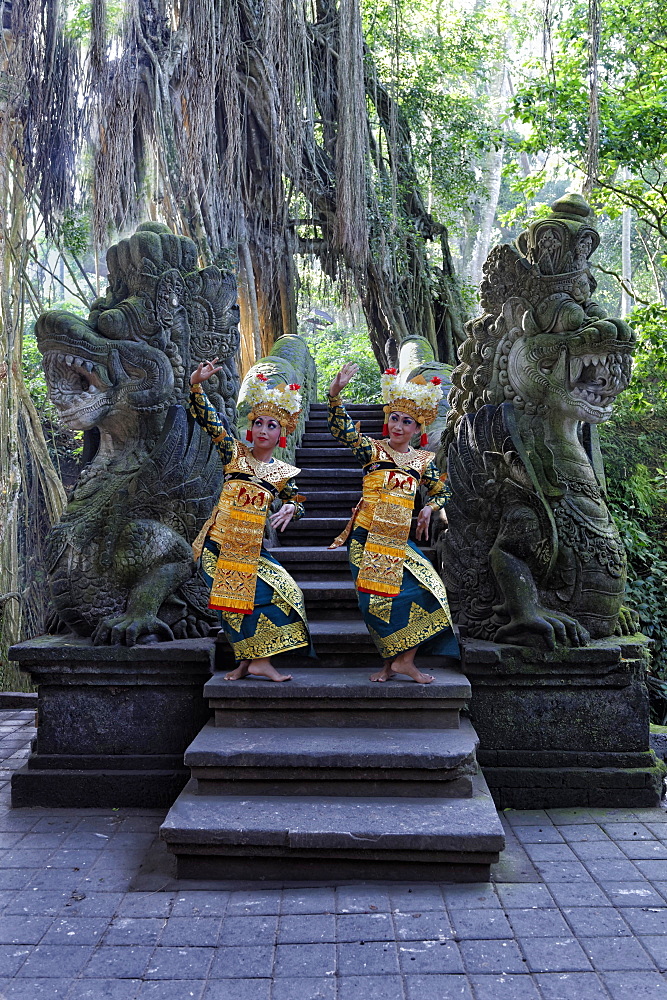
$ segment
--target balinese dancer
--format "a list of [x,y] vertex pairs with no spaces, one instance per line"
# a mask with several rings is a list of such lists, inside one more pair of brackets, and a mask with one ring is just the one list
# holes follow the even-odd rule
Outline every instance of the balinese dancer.
[[[248,445],[229,436],[201,384],[221,369],[213,362],[202,362],[191,375],[190,412],[216,444],[224,466],[224,483],[217,505],[192,546],[195,560],[201,559],[202,571],[211,589],[209,607],[219,613],[221,625],[233,648],[238,667],[226,675],[225,680],[237,680],[249,674],[283,682],[292,678],[277,671],[269,655],[311,647],[302,592],[286,570],[262,546],[267,515],[273,527],[283,532],[291,520],[303,517],[304,509],[294,481],[299,469],[273,458],[275,445],[286,446],[286,435],[295,429],[302,404],[298,385],[268,387],[268,377],[258,373],[248,395],[252,408],[248,415]],[[276,513],[268,514],[273,499],[280,498],[284,503]]]
[[422,449],[426,443],[425,426],[435,419],[442,392],[439,378],[427,382],[421,377],[399,385],[396,369],[388,369],[382,377],[385,418],[382,442],[362,435],[343,407],[340,394],[359,369],[351,362],[343,366],[330,386],[329,427],[333,437],[346,444],[363,467],[363,494],[345,531],[331,544],[333,549],[348,540],[349,559],[361,613],[384,663],[380,671],[369,678],[373,681],[385,681],[398,674],[406,674],[418,683],[430,683],[434,677],[419,670],[415,663],[415,653],[459,657],[458,645],[453,632],[445,587],[431,563],[408,537],[418,484],[425,485],[430,501],[418,515],[416,539],[428,539],[432,513],[445,507],[450,492],[434,462],[434,453],[412,447],[410,441],[420,426]]

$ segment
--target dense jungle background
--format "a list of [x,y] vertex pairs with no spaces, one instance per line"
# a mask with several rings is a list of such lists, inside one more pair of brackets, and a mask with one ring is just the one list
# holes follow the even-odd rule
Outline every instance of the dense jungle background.
[[107,247],[145,218],[163,221],[196,240],[203,263],[217,263],[237,274],[241,312],[241,369],[246,370],[284,332],[306,336],[325,388],[343,354],[362,366],[355,390],[360,401],[378,393],[387,340],[422,333],[441,360],[454,364],[465,323],[478,309],[477,289],[487,253],[498,242],[508,242],[565,191],[583,191],[594,207],[603,242],[594,259],[599,302],[632,323],[639,339],[633,383],[602,432],[610,502],[630,555],[629,601],[654,643],[651,690],[654,721],[667,722],[667,16],[659,0],[544,0],[543,5],[514,0],[235,0],[0,0],[2,39],[0,53],[0,688],[20,689],[28,684],[5,659],[10,643],[44,630],[46,610],[42,560],[43,535],[61,512],[78,473],[82,440],[62,426],[47,396],[33,331],[36,315],[54,306],[86,314],[91,301],[105,289]]

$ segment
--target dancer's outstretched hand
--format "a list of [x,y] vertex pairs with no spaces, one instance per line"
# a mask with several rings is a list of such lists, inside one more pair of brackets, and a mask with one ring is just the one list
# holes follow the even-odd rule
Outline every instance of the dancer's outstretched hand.
[[293,503],[285,503],[278,511],[270,515],[270,522],[273,527],[283,532],[293,517],[296,509]]
[[205,361],[200,363],[195,371],[190,375],[190,383],[193,385],[200,383],[207,380],[213,375],[222,370],[222,366],[215,366],[218,359],[217,357],[210,361]]
[[329,395],[333,397],[337,396],[349,383],[359,370],[359,365],[349,362],[343,365],[330,385]]

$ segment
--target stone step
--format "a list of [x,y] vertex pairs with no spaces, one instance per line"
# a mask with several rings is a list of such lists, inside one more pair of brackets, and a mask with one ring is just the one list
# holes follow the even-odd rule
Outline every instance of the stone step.
[[197,795],[237,794],[252,795],[394,795],[400,797],[469,797],[472,793],[471,779],[477,769],[475,753],[479,741],[469,722],[465,719],[460,729],[388,729],[357,727],[218,727],[211,721],[205,726],[186,750],[184,761],[197,783]]
[[[358,418],[358,415],[364,413],[382,415],[383,411],[382,405],[378,403],[345,403],[345,407],[348,413]],[[325,402],[315,403],[310,405],[309,415],[327,414],[328,406]]]
[[328,581],[322,580],[302,580],[299,584],[304,596],[307,612],[327,610],[327,611],[344,609],[355,612],[358,608],[357,594],[351,577],[340,579],[336,578]]
[[472,694],[467,677],[456,670],[439,667],[430,670],[435,679],[430,685],[420,685],[402,677],[383,684],[370,682],[366,674],[357,668],[338,669],[312,666],[290,670],[292,681],[269,685],[266,680],[249,676],[238,682],[227,682],[221,673],[214,674],[204,687],[204,695],[214,712],[215,724],[219,726],[248,728],[291,727],[327,727],[389,729],[458,729],[460,712]]
[[171,852],[176,855],[178,877],[196,879],[360,879],[481,882],[489,878],[489,865],[496,862],[505,842],[503,830],[484,779],[479,773],[473,780],[473,795],[468,798],[414,798],[378,797],[197,795],[195,781],[189,783],[171,808],[159,832]]
[[[362,433],[370,435],[381,434],[385,418],[381,415],[377,417],[362,417],[360,421],[361,429]],[[331,437],[326,416],[307,419],[305,426],[305,436],[309,436],[312,433],[321,433],[326,432]]]
[[[353,618],[351,614],[340,622],[321,611],[318,616],[312,614],[308,619],[308,624],[319,658],[324,666],[355,666],[355,655],[359,656],[358,666],[366,666],[366,662],[362,659],[362,653],[371,654],[371,664],[377,663],[378,654],[361,615]],[[308,661],[302,662],[296,653],[281,653],[276,660],[282,670],[288,662],[298,666],[309,666]],[[422,657],[422,661],[442,665],[443,657]],[[346,663],[333,663],[331,658],[339,656],[346,653]]]
[[[321,608],[307,617],[317,658],[309,657],[306,650],[275,654],[271,659],[282,672],[291,672],[296,668],[357,668],[361,673],[376,671],[381,668],[381,660],[357,607],[340,611],[326,612]],[[418,656],[416,661],[420,669],[430,672],[435,668],[445,666],[458,668],[458,661],[449,657]],[[216,670],[227,672],[232,667],[231,651],[223,635],[219,639],[219,646],[216,652]]]
[[[320,620],[314,614],[308,615],[308,624],[320,667],[349,668],[360,668],[369,673],[380,668],[381,660],[359,611],[350,609],[343,619],[335,619],[329,613],[323,618],[324,612],[320,611]],[[296,651],[278,655],[272,658],[277,668],[284,672],[292,672],[294,668],[311,666],[314,661],[303,652]]]
[[349,519],[349,515],[340,517],[331,516],[321,517],[305,517],[291,523],[289,527],[289,539],[294,546],[306,543],[306,539],[313,539],[307,543],[315,548],[320,540],[322,545],[328,546],[333,540],[345,527]]
[[[309,580],[325,581],[343,578],[351,581],[346,544],[336,549],[330,549],[326,546],[334,539],[336,533],[332,533],[330,538],[323,539],[327,544],[317,545],[307,544],[301,545],[295,544],[274,547],[271,551],[274,556],[298,582]],[[435,551],[431,546],[420,549],[432,562],[435,556]],[[285,541],[294,541],[286,536]],[[343,518],[343,523],[347,523],[347,518]]]
[[[311,635],[321,667],[351,667],[370,672],[378,670],[381,665],[381,660],[359,611],[350,609],[345,612],[345,616],[339,619],[328,613],[325,619],[318,620],[315,614],[324,615],[323,609],[308,616]],[[310,667],[314,661],[297,651],[278,655],[274,659],[276,666],[283,672],[290,672],[297,667]],[[448,657],[418,656],[416,662],[420,669],[432,673],[434,667],[445,666],[458,668],[458,661]]]
[[[327,548],[348,524],[351,514],[351,509],[347,508],[342,511],[325,511],[317,516],[309,516],[293,522],[288,527],[284,536],[285,541],[289,540],[291,546],[296,547],[306,545],[316,549],[320,546]],[[416,541],[415,532],[417,520],[416,515],[413,515],[411,533],[411,540]],[[280,549],[276,548],[276,554],[278,558]],[[308,511],[309,515],[316,512]]]
[[[353,459],[348,448],[333,444],[328,447],[301,447],[296,449],[295,465],[301,469],[309,467],[322,469],[325,471],[330,470],[332,466],[349,468]],[[330,478],[332,473],[329,471]]]
[[271,550],[273,555],[288,571],[297,581],[310,580],[327,581],[331,579],[351,579],[346,545],[333,550],[321,545],[291,545],[289,546],[277,546]]
[[331,506],[345,507],[347,509],[354,507],[360,498],[361,494],[361,489],[328,490],[315,488],[310,488],[306,498],[309,512],[316,507],[321,509]]
[[360,465],[349,465],[336,468],[334,476],[329,468],[311,467],[304,469],[298,480],[299,487],[314,488],[330,487],[334,483],[348,489],[358,484],[359,491],[361,490],[362,478],[362,471]]
[[[302,447],[324,447],[349,448],[344,442],[336,440],[327,429],[315,428],[306,432],[303,437],[301,443]],[[380,426],[376,429],[370,430],[363,430],[363,433],[372,438],[380,439],[382,436]]]

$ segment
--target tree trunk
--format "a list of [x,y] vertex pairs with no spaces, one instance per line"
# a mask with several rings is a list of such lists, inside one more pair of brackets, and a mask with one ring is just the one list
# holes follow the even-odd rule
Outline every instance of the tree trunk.
[[[622,280],[621,317],[626,318],[633,308],[634,300],[629,290],[632,289],[632,255],[631,251],[632,231],[632,211],[631,207],[626,207],[622,214]],[[627,171],[623,169],[623,181],[628,179]]]
[[500,192],[504,154],[504,145],[499,148],[490,150],[487,155],[484,167],[484,184],[487,191],[487,195],[481,215],[480,224],[467,270],[467,281],[475,287],[479,287],[482,277],[482,268],[488,256],[493,228]]

